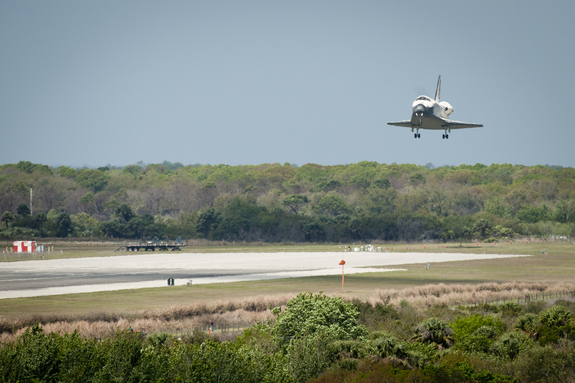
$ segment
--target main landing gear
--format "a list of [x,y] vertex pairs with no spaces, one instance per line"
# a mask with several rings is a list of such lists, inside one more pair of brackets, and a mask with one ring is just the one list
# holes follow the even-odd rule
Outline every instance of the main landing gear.
[[449,137],[449,135],[447,134],[443,134],[442,137],[444,139],[448,139]]
[[416,138],[416,139],[421,137],[420,133],[414,133],[414,138]]

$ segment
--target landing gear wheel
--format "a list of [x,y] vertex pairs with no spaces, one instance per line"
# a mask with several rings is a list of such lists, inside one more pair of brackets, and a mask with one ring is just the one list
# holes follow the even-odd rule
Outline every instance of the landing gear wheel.
[[419,132],[417,135],[417,138],[421,138],[421,136]]
[[417,137],[418,135],[416,132],[414,135],[414,138],[419,138]]
[[443,134],[442,137],[442,139],[445,139],[445,134]]
[[449,137],[448,133],[447,135],[446,133],[445,138],[448,139]]

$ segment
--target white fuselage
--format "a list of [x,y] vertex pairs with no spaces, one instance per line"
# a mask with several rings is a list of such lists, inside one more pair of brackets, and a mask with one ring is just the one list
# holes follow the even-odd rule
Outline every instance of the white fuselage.
[[412,116],[411,121],[413,126],[425,129],[430,129],[445,130],[445,122],[441,119],[448,119],[453,110],[452,106],[447,102],[443,101],[439,103],[427,96],[420,96],[412,103]]

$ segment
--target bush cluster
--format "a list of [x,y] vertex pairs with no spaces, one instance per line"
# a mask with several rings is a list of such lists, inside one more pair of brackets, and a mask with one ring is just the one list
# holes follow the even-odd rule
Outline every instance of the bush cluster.
[[[573,302],[557,301],[555,306],[527,312],[528,306],[505,305],[497,312],[470,313],[465,307],[452,308],[437,306],[422,310],[415,309],[406,302],[399,307],[385,305],[373,306],[364,302],[347,303],[338,298],[310,294],[301,294],[289,301],[285,309],[274,309],[276,321],[253,326],[236,339],[224,342],[201,333],[179,338],[164,334],[154,334],[147,337],[131,330],[118,332],[110,339],[84,339],[78,334],[45,333],[38,324],[31,327],[14,342],[3,344],[0,348],[0,377],[1,381],[140,382],[307,382],[367,382],[378,381],[401,382],[509,382],[532,381],[558,382],[574,380],[575,364]],[[364,326],[365,319],[370,317],[370,326]]]

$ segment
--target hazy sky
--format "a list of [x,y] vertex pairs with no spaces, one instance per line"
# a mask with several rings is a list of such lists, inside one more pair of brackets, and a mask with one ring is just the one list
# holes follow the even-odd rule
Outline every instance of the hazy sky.
[[[163,162],[215,164],[305,163],[340,164],[368,161],[443,165],[507,163],[531,165],[549,164],[575,167],[575,98],[575,1],[336,1],[332,0],[278,1],[58,1],[1,1],[0,8],[0,164],[24,160],[51,165],[94,166]],[[414,139],[410,129],[385,125],[389,121],[410,119],[412,101],[421,94],[433,96],[438,75],[442,75],[442,98],[454,106],[453,120],[484,124],[484,128],[452,131],[449,140],[442,140],[442,131],[421,131],[421,139]]]

